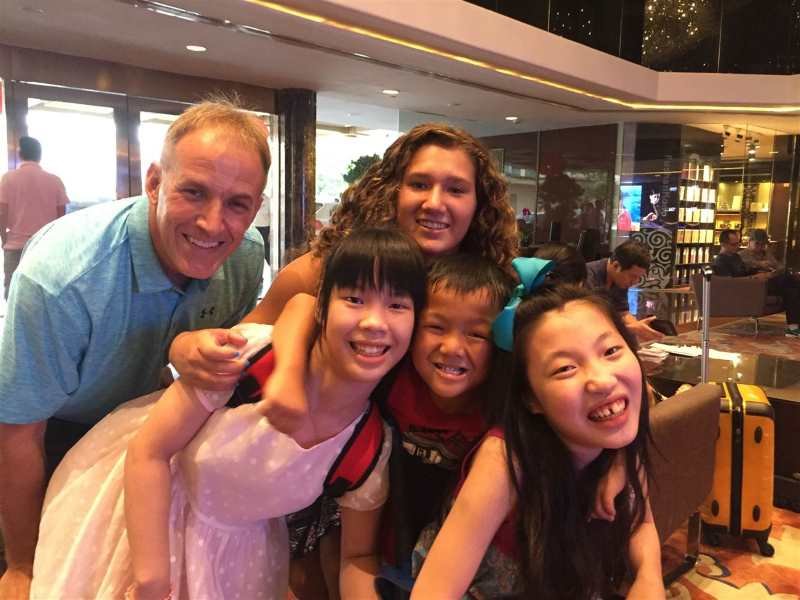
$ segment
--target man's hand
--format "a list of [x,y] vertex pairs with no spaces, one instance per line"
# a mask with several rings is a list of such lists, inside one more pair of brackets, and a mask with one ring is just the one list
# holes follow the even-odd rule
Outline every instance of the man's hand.
[[0,578],[0,600],[28,600],[30,592],[31,580],[31,572],[16,568],[9,568]]
[[767,280],[771,278],[774,274],[774,271],[763,271],[755,274],[751,276],[753,278],[763,280]]
[[288,368],[280,368],[279,362],[262,392],[262,412],[274,428],[287,435],[291,435],[299,431],[307,422],[309,416],[308,405],[302,374]]
[[245,360],[240,358],[240,350],[246,343],[246,338],[232,330],[224,329],[207,329],[191,332],[184,332],[176,337],[170,348],[170,361],[180,375],[188,384],[203,389],[215,391],[225,391],[234,388],[247,364]]
[[641,342],[647,342],[659,340],[665,336],[662,333],[651,328],[649,325],[652,321],[656,319],[656,316],[651,316],[640,320],[626,322],[628,329],[636,335],[637,339]]

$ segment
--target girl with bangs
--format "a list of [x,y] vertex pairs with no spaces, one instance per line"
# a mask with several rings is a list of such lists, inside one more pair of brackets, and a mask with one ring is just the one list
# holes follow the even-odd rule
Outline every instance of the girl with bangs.
[[[589,600],[611,597],[618,592],[628,570],[634,577],[626,598],[646,600],[665,598],[660,561],[660,545],[647,498],[646,477],[649,422],[645,379],[635,351],[637,343],[605,300],[577,287],[564,285],[553,288],[545,286],[520,303],[510,321],[513,325],[511,373],[494,373],[497,383],[505,382],[503,417],[465,462],[456,498],[440,529],[432,524],[420,537],[415,554],[416,579],[412,599],[501,598],[508,597]],[[599,483],[612,467],[616,449],[624,453],[627,476],[627,492],[616,497],[616,518],[611,522],[590,519]]]
[[[67,454],[52,478],[44,504],[40,536],[35,557],[31,598],[130,598],[135,599],[286,598],[288,591],[288,542],[284,516],[315,502],[335,461],[370,413],[372,391],[407,351],[416,315],[425,302],[425,275],[422,255],[414,242],[398,231],[371,229],[355,232],[330,251],[324,266],[316,310],[317,330],[305,373],[305,392],[312,410],[305,426],[290,437],[277,431],[264,415],[259,385],[253,398],[230,390],[212,391],[194,387],[179,379],[166,390],[125,403],[97,425]],[[358,514],[378,509],[388,494],[387,462],[391,447],[391,430],[383,423],[383,443],[376,449],[376,464],[361,485],[337,498],[342,510]],[[242,352],[267,379],[275,362],[270,347],[271,326],[246,324],[236,328],[248,341]],[[354,548],[361,544],[366,532],[346,528],[342,535]]]

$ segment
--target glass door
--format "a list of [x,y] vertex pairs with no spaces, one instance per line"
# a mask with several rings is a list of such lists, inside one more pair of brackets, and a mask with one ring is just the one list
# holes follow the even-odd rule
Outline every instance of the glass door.
[[43,149],[41,164],[44,169],[59,176],[64,183],[70,203],[67,210],[72,211],[117,198],[117,133],[113,107],[51,100],[29,97],[27,101],[28,109],[26,119],[28,135],[39,140]]
[[[42,146],[42,167],[60,177],[64,183],[70,203],[67,210],[71,211],[128,196],[128,134],[126,117],[126,98],[120,95],[34,84],[14,83],[13,93],[17,116],[12,124],[13,140],[24,134],[37,138]],[[17,160],[14,156],[14,168]]]

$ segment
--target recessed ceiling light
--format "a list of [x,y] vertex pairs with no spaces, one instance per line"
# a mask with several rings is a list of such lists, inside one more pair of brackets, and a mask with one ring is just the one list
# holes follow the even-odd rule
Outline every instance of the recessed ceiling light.
[[206,52],[207,48],[205,46],[199,45],[186,45],[185,48],[190,51],[193,52]]
[[385,95],[394,97],[398,95],[401,93],[397,90],[391,89],[383,89],[381,93]]
[[519,120],[519,117],[515,116],[507,116],[506,115],[505,120],[512,122],[515,122]]

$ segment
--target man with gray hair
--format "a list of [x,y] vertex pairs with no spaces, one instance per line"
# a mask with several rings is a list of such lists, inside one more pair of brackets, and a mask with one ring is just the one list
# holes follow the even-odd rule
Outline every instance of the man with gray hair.
[[30,240],[17,272],[0,341],[0,492],[0,517],[8,567],[0,582],[0,598],[27,596],[46,480],[62,456],[88,429],[120,403],[156,390],[172,339],[181,332],[194,329],[227,328],[237,323],[253,308],[261,283],[264,253],[260,235],[250,226],[260,205],[270,163],[265,124],[227,101],[208,101],[191,107],[170,126],[159,163],[151,165],[146,175],[146,196],[101,205],[70,214],[46,226]]

